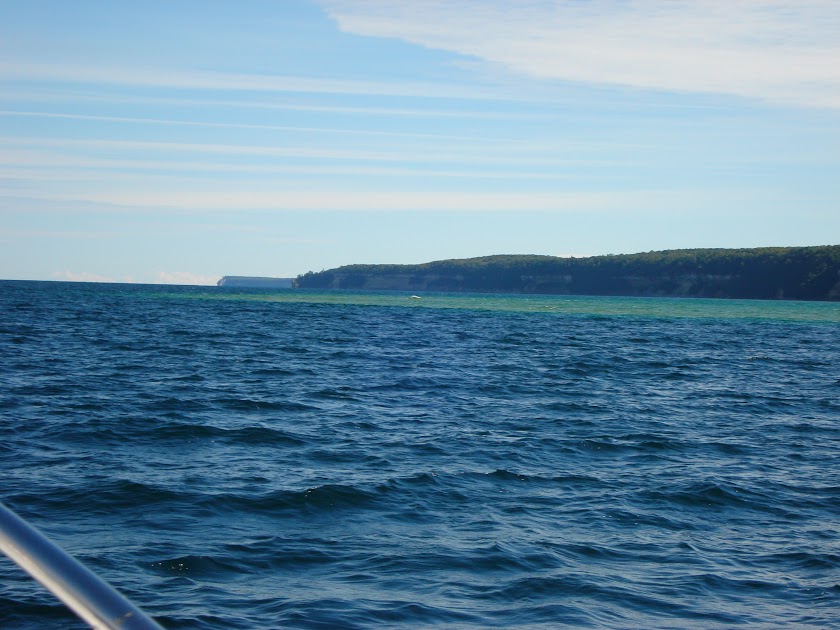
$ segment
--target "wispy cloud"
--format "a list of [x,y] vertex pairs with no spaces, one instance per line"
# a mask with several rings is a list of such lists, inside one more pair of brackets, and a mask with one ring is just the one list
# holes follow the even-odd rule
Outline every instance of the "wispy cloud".
[[76,282],[130,282],[133,280],[127,279],[116,279],[116,278],[88,272],[76,272],[67,270],[53,272],[51,275],[53,280]]
[[840,108],[840,5],[834,0],[670,0],[595,0],[584,2],[537,0],[525,2],[462,0],[321,0],[343,31],[361,35],[398,38],[431,48],[449,50],[471,58],[493,63],[530,77],[676,91],[729,94],[787,104]]
[[234,92],[261,92],[360,95],[370,95],[424,98],[497,99],[499,95],[478,87],[469,87],[451,83],[435,83],[416,81],[395,81],[385,82],[343,79],[328,79],[279,75],[235,73],[230,72],[153,69],[99,66],[0,62],[0,80],[29,83],[40,82],[149,87],[184,90],[208,90]]
[[[421,164],[365,165],[351,159],[345,164],[319,163],[304,164],[281,160],[275,163],[236,163],[228,161],[216,161],[156,159],[124,159],[97,157],[52,151],[0,149],[0,180],[6,179],[18,181],[53,182],[113,182],[117,179],[128,182],[132,180],[150,182],[149,177],[162,176],[170,183],[181,174],[233,174],[259,176],[270,175],[310,175],[455,179],[498,180],[500,173],[486,154],[465,160],[466,164],[460,167],[436,167],[415,155],[402,158],[408,161],[415,160]],[[549,155],[539,160],[530,157],[522,161],[515,156],[509,156],[503,163],[510,166],[523,166],[527,169],[504,172],[506,181],[523,180],[561,181],[580,178],[581,174],[558,172],[563,165],[594,168],[631,162],[629,157],[617,155],[608,159],[563,158]],[[636,156],[631,163],[637,166],[642,162]],[[389,162],[402,162],[396,154]],[[117,171],[124,171],[118,175],[108,174]]]
[[431,155],[411,155],[390,151],[332,148],[313,148],[305,146],[268,146],[233,144],[168,142],[162,142],[138,140],[97,140],[85,139],[0,137],[0,144],[14,147],[33,146],[68,147],[76,149],[90,149],[127,152],[152,151],[167,153],[217,154],[332,159],[346,159],[370,161],[420,161],[424,159],[442,159],[446,154],[441,152]]
[[417,191],[382,192],[335,191],[327,192],[305,191],[259,191],[222,189],[209,190],[205,187],[200,190],[157,191],[133,190],[65,192],[56,193],[33,191],[27,195],[31,199],[91,204],[100,208],[117,207],[139,211],[163,210],[188,212],[267,211],[402,212],[604,212],[635,213],[641,209],[656,213],[671,210],[688,202],[699,203],[709,196],[701,190],[631,190],[604,192],[577,191],[544,193],[522,192],[485,193],[479,192],[439,192]]
[[398,138],[423,138],[437,140],[466,140],[484,142],[501,142],[497,139],[457,135],[362,129],[336,128],[228,122],[204,121],[96,115],[77,114],[57,112],[0,110],[0,116],[9,117],[47,118],[149,125],[236,129],[304,132],[309,133],[337,135],[370,136],[378,136]]
[[144,164],[138,156],[165,156],[191,154],[198,156],[217,155],[280,158],[343,160],[350,162],[469,164],[533,165],[556,166],[571,163],[582,165],[592,163],[588,156],[594,151],[599,151],[599,162],[616,160],[604,158],[601,150],[607,149],[617,155],[625,149],[642,150],[650,147],[642,144],[628,144],[617,141],[566,141],[559,147],[540,141],[500,142],[498,147],[468,142],[443,145],[389,145],[381,150],[350,148],[317,148],[297,145],[275,146],[235,144],[148,141],[144,140],[107,140],[0,136],[0,163],[11,165],[60,165],[62,159],[56,154],[40,155],[38,151],[43,148],[66,150],[88,154],[107,153],[107,158],[91,158],[90,166],[120,165],[119,155],[132,156],[138,167]]
[[[286,164],[280,165],[232,164],[226,163],[120,160],[93,160],[70,156],[59,158],[45,156],[45,160],[28,168],[5,168],[0,165],[0,180],[13,179],[20,184],[24,182],[77,182],[84,181],[101,185],[106,179],[110,183],[121,182],[126,185],[147,185],[159,178],[171,184],[178,173],[225,174],[236,174],[246,176],[276,175],[281,176],[316,175],[329,176],[392,177],[417,179],[462,180],[499,180],[500,174],[499,170],[459,169],[438,170],[430,168],[303,165]],[[554,169],[504,173],[505,181],[527,181],[560,182],[585,178],[579,173],[559,173]],[[110,170],[130,169],[132,173],[115,177],[106,175]],[[574,165],[595,167],[595,161],[578,160]],[[166,174],[158,175],[163,170]]]
[[[219,277],[182,271],[158,271],[148,281],[154,284],[181,285],[215,285]],[[79,282],[133,283],[139,282],[134,277],[128,276],[115,277],[83,271],[77,272],[65,269],[60,271],[56,271],[51,274],[51,278],[58,281]]]
[[2,233],[4,237],[13,237],[16,239],[57,239],[66,241],[69,240],[97,240],[114,238],[117,234],[113,232],[97,231],[50,230],[3,230]]
[[64,83],[57,83],[48,88],[40,86],[29,86],[24,89],[10,85],[3,90],[2,99],[8,102],[86,103],[101,103],[143,105],[161,105],[190,108],[195,106],[224,108],[230,110],[274,110],[356,115],[364,117],[371,115],[376,116],[415,118],[450,118],[483,119],[490,120],[551,118],[551,113],[526,112],[516,109],[510,111],[492,110],[483,110],[478,107],[472,108],[442,109],[438,107],[417,107],[338,105],[331,105],[320,103],[294,102],[291,97],[271,96],[250,96],[240,95],[234,100],[214,97],[203,93],[201,99],[175,95],[157,96],[134,94],[130,95],[100,90],[81,91],[77,88],[67,90]]

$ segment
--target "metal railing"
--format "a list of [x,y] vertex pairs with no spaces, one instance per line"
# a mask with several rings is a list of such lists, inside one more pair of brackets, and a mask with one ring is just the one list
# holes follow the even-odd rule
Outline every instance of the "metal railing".
[[59,547],[31,525],[0,502],[0,550],[49,590],[82,619],[96,629],[113,630],[163,630],[158,624],[112,587]]

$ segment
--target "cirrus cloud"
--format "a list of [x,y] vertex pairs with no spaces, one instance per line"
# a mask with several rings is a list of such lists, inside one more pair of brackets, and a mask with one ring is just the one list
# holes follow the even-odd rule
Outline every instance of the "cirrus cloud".
[[431,48],[446,50],[502,66],[529,77],[672,91],[727,94],[787,104],[840,108],[840,4],[833,0],[707,0],[700,2],[693,0],[594,0],[585,2],[562,0],[541,0],[520,2],[473,0],[322,0],[323,5],[342,30],[359,35],[397,38]]

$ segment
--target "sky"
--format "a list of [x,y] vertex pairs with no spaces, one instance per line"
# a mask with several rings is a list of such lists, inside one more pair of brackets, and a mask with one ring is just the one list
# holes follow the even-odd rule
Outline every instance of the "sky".
[[840,4],[834,0],[189,0],[26,0],[0,0],[0,279],[212,284],[225,275],[287,277],[353,263],[409,263],[497,254],[599,255],[700,247],[806,246],[840,243]]

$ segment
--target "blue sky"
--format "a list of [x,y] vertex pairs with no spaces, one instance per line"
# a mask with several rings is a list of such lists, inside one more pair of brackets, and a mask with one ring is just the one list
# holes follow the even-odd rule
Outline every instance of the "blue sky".
[[145,0],[141,3],[83,0],[0,0],[0,278],[207,284],[224,275],[288,276],[350,263],[407,263],[505,253],[589,255],[679,248],[838,244],[840,234],[840,2],[830,1],[472,0],[249,0]]

